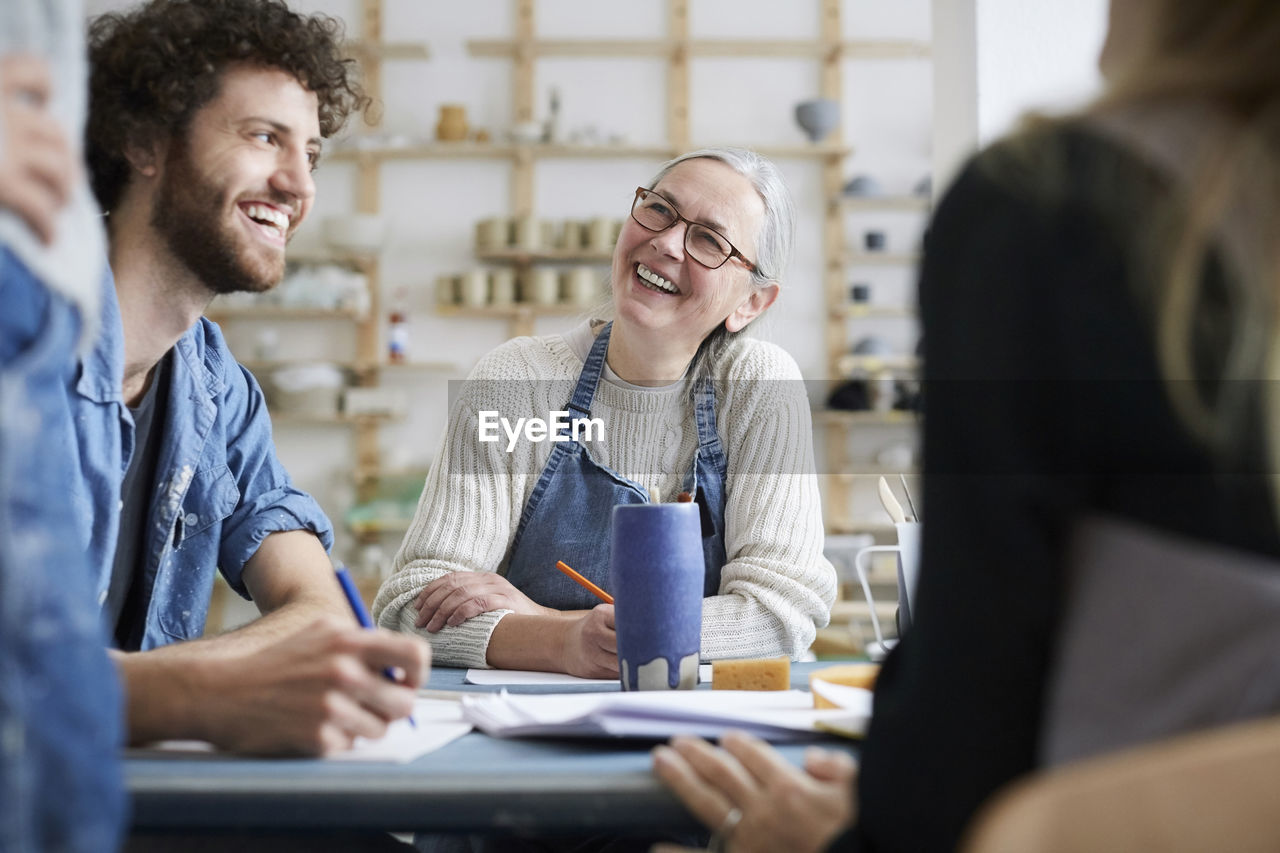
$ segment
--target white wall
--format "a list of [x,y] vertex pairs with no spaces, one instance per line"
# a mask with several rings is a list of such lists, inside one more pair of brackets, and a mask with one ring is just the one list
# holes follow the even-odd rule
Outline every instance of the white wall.
[[1095,63],[1105,35],[1108,0],[933,0],[936,62],[935,173],[943,186],[967,156],[1012,129],[1027,110],[1062,111],[1084,104],[1098,92],[1101,82]]
[[984,145],[1007,131],[1028,108],[1054,110],[1067,109],[1081,104],[1096,94],[1101,83],[1095,64],[1105,34],[1108,0],[979,0],[977,10],[978,100],[979,139]]

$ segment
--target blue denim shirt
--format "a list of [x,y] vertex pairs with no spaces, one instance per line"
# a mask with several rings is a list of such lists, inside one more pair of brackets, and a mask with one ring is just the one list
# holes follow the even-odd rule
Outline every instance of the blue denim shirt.
[[89,568],[62,499],[68,481],[74,479],[73,455],[63,443],[72,428],[65,407],[74,366],[73,354],[80,325],[78,308],[51,291],[0,241],[0,703],[0,851],[63,851],[67,853],[107,853],[116,849],[127,819],[126,797],[117,755],[123,739],[122,698],[116,674],[105,653],[106,640],[92,596]]
[[[145,650],[202,635],[216,568],[235,590],[248,599],[242,569],[269,533],[310,529],[328,549],[332,546],[332,526],[315,499],[295,487],[275,454],[269,417],[261,390],[251,374],[234,360],[217,325],[203,317],[176,343],[153,494],[145,529],[145,579],[153,587],[141,648]],[[102,330],[96,348],[82,360],[80,374],[71,397],[82,478],[72,499],[96,572],[96,589],[100,605],[108,592],[119,525],[123,476],[134,448],[133,419],[121,396],[125,346],[118,302],[112,285],[103,296]]]

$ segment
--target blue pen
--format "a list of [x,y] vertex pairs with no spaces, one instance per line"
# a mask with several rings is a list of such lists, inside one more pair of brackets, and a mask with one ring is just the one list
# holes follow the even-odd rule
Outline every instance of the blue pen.
[[[360,626],[373,631],[375,627],[358,590],[345,567],[340,562],[335,568],[336,575],[351,608]],[[388,680],[398,683],[394,671],[389,667],[384,670],[384,674]],[[416,723],[411,715],[408,719],[409,724],[416,728]]]

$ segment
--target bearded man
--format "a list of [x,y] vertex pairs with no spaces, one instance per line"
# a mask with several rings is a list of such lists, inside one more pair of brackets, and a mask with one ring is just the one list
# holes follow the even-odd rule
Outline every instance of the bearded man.
[[[277,457],[262,393],[252,376],[235,362],[217,326],[201,315],[217,293],[268,290],[283,278],[286,244],[312,207],[321,145],[366,101],[340,51],[341,27],[332,18],[295,14],[280,0],[154,0],[127,13],[102,15],[90,27],[91,92],[86,151],[94,190],[107,217],[109,257],[115,287],[107,289],[100,342],[82,361],[72,399],[82,481],[68,489],[72,515],[81,520],[98,575],[97,594],[127,689],[129,739],[201,738],[229,750],[262,753],[323,753],[348,748],[356,736],[380,737],[390,721],[407,715],[429,662],[429,646],[413,637],[358,629],[327,557],[333,529],[316,501],[295,487]],[[201,639],[216,569],[261,611],[260,619],[232,633]],[[404,671],[399,685],[382,676],[388,666]]]

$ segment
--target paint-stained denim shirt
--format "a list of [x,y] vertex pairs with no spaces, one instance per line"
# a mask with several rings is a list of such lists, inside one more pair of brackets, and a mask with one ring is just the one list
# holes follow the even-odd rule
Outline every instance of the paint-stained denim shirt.
[[[255,379],[234,360],[217,325],[203,318],[175,344],[167,411],[160,426],[163,432],[144,541],[145,581],[152,589],[141,648],[145,650],[202,635],[216,568],[241,596],[248,598],[241,570],[269,533],[303,529],[317,534],[327,550],[332,544],[332,525],[313,497],[295,488],[276,455],[263,394]],[[121,394],[125,346],[119,308],[113,285],[103,295],[102,330],[96,348],[82,360],[79,378],[71,395],[82,480],[73,487],[72,510],[80,520],[96,573],[98,602],[106,601],[119,529],[123,476],[134,448],[133,420]]]

